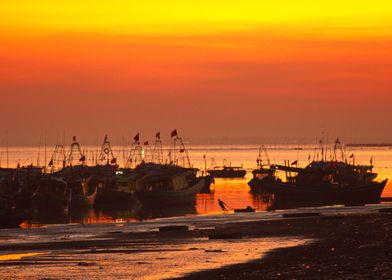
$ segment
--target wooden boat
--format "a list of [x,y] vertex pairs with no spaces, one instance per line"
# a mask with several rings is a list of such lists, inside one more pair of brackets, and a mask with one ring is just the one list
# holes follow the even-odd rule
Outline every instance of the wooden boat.
[[223,166],[221,167],[215,167],[212,169],[207,170],[207,172],[211,175],[216,178],[241,178],[245,177],[246,173],[246,170],[245,170],[241,167]]

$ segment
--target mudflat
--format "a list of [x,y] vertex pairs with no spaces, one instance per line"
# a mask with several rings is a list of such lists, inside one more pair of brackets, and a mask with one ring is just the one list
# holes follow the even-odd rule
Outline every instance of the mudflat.
[[375,213],[315,215],[283,218],[274,220],[241,222],[211,223],[176,231],[176,227],[166,231],[152,230],[141,232],[128,232],[125,227],[106,226],[104,230],[99,227],[93,229],[77,227],[74,231],[64,227],[43,229],[22,241],[14,242],[11,235],[7,236],[2,232],[0,250],[3,256],[11,256],[0,261],[0,278],[28,279],[92,279],[98,277],[102,279],[165,279],[177,277],[187,279],[390,279],[392,272],[391,264],[392,250],[392,216],[389,212]]

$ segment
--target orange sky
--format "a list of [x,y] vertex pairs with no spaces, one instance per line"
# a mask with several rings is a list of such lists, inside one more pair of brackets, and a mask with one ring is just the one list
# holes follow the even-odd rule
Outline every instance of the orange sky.
[[53,141],[65,131],[67,135],[76,134],[85,142],[94,143],[106,132],[118,140],[139,131],[151,137],[156,130],[167,131],[177,127],[187,139],[243,136],[264,138],[318,136],[323,128],[331,133],[354,139],[373,139],[392,140],[392,132],[388,129],[392,122],[392,34],[391,5],[386,1],[331,1],[327,4],[315,4],[310,1],[242,1],[241,5],[230,2],[216,1],[213,6],[206,1],[152,1],[149,5],[127,1],[29,1],[17,0],[0,6],[0,91],[2,107],[0,111],[0,134],[7,128],[12,144],[36,144],[45,131]]

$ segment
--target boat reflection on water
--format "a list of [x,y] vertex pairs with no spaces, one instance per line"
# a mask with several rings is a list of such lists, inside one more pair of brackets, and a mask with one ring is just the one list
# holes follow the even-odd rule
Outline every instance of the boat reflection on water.
[[75,208],[68,211],[44,213],[38,212],[31,216],[31,218],[24,223],[21,227],[33,227],[57,224],[68,224],[72,223],[89,224],[111,222],[132,222],[160,218],[193,215],[197,214],[195,205],[177,205],[161,207],[161,206],[154,207],[150,206],[146,207],[140,207],[140,205],[135,204],[127,209],[115,208],[98,209],[90,208]]
[[334,204],[329,204],[322,201],[299,201],[294,199],[292,200],[281,200],[273,195],[272,194],[256,192],[251,192],[253,199],[253,203],[256,209],[260,211],[266,211],[283,210],[300,208],[305,207],[317,207],[330,206]]

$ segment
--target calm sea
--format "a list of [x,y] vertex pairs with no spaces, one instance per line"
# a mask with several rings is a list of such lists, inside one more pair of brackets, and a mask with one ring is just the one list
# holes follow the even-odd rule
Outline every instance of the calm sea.
[[[256,168],[256,159],[259,153],[259,146],[253,145],[188,145],[188,151],[191,163],[197,168],[204,169],[205,163],[202,155],[206,155],[208,169],[211,164],[222,165],[224,160],[233,166],[242,166],[249,171],[245,179],[216,179],[211,188],[211,193],[198,195],[196,206],[175,208],[155,209],[140,214],[134,209],[119,211],[92,210],[58,219],[45,221],[34,221],[39,223],[86,222],[94,222],[118,220],[136,220],[159,217],[186,215],[200,215],[221,212],[216,200],[219,198],[226,202],[231,208],[243,208],[249,205],[259,210],[268,210],[270,203],[259,196],[250,193],[247,183],[252,176],[251,170]],[[346,151],[347,156],[354,154],[356,164],[368,165],[373,157],[374,171],[378,173],[378,180],[392,178],[392,148],[373,148],[351,148]],[[309,156],[312,160],[316,155],[314,145],[276,145],[266,147],[270,163],[283,164],[285,160],[298,161],[298,166],[306,166],[309,162]],[[10,147],[8,154],[8,164],[11,168],[17,165],[39,164],[43,165],[45,157],[43,148],[33,147]],[[99,147],[86,147],[87,160],[92,160],[99,151]],[[113,151],[118,158],[119,164],[123,164],[123,147],[114,147]],[[383,193],[383,197],[392,197],[392,183],[389,181]],[[0,154],[1,167],[7,166],[7,158],[4,148]],[[46,162],[48,162],[54,149],[47,148]],[[266,154],[262,152],[262,159],[266,161]]]

